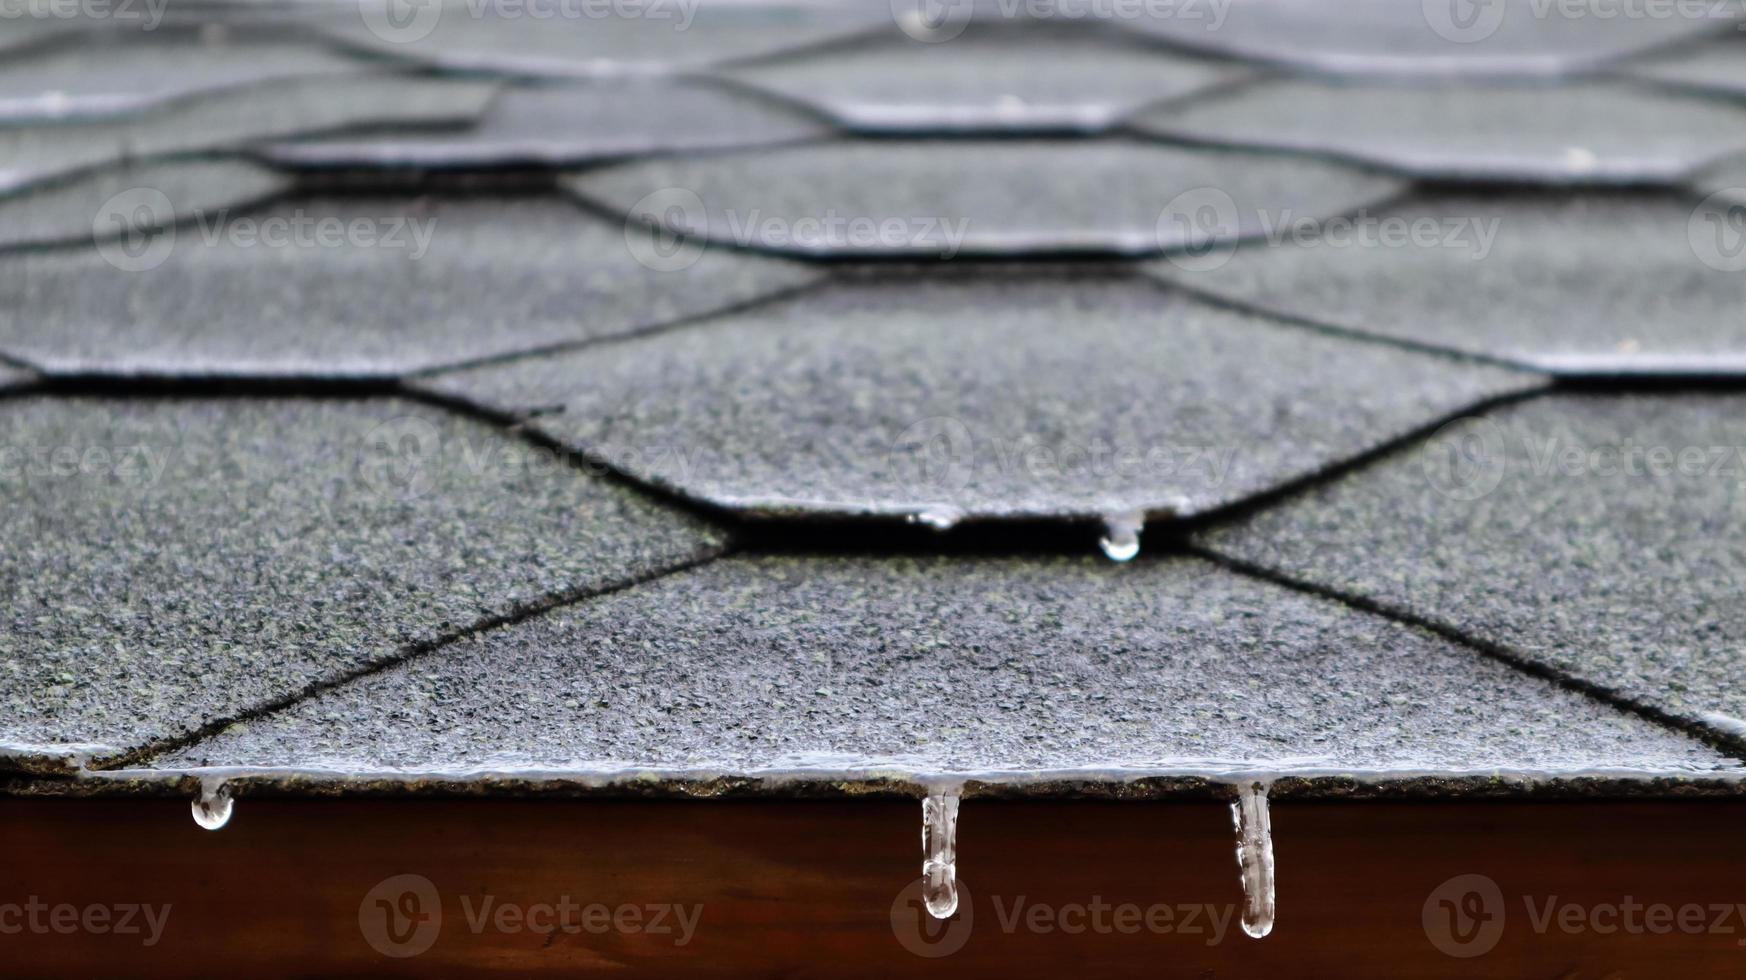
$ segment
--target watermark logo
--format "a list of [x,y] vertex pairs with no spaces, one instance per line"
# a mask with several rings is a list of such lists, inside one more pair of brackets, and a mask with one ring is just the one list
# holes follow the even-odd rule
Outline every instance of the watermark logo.
[[358,924],[365,941],[377,952],[390,958],[410,958],[426,952],[434,945],[442,930],[441,898],[433,882],[424,876],[410,873],[390,877],[380,882],[366,893],[358,908]]
[[365,27],[378,38],[389,44],[409,44],[424,40],[435,30],[442,16],[445,0],[359,0],[359,11]]
[[975,0],[891,0],[891,11],[898,26],[910,39],[929,44],[949,41],[961,35],[971,21]]
[[1484,955],[1497,946],[1503,933],[1506,919],[1503,895],[1496,882],[1482,874],[1463,874],[1446,880],[1429,894],[1422,909],[1422,924],[1427,938],[1441,952],[1454,958],[1471,958]]
[[886,464],[899,485],[922,497],[950,497],[965,489],[973,479],[975,468],[975,448],[973,435],[965,423],[951,416],[937,416],[920,420],[904,429],[892,443]]
[[120,192],[107,199],[99,208],[93,220],[92,229],[100,256],[119,271],[144,272],[158,268],[167,260],[174,249],[177,235],[174,204],[162,190],[150,187],[135,187]]
[[1735,187],[1719,191],[1705,198],[1693,211],[1688,222],[1688,241],[1693,254],[1706,266],[1717,271],[1728,272],[1746,271],[1746,187]]
[[359,459],[360,475],[366,484],[384,497],[402,500],[412,500],[423,496],[434,487],[437,467],[433,464],[441,449],[441,436],[436,426],[427,419],[417,416],[400,416],[377,424],[367,435]]
[[669,186],[650,193],[633,204],[626,219],[624,230],[627,249],[638,263],[656,272],[671,272],[685,270],[700,260],[707,247],[704,235],[708,226],[708,216],[702,199],[692,189]]
[[22,902],[0,903],[0,935],[124,936],[138,937],[142,947],[155,947],[162,938],[173,906],[169,903],[158,905],[147,903],[93,903],[89,904],[53,903],[31,894]]
[[1155,226],[1156,241],[1172,264],[1191,272],[1209,271],[1223,266],[1235,251],[1240,231],[1239,208],[1230,194],[1216,187],[1200,187],[1179,194],[1168,202],[1160,213]]
[[1502,26],[1506,15],[1506,0],[1423,0],[1423,12],[1426,23],[1442,39],[1458,44],[1469,44],[1481,42],[1493,36]]
[[1467,502],[1478,500],[1494,492],[1501,483],[1507,467],[1504,436],[1499,426],[1487,417],[1475,416],[1455,420],[1441,427],[1421,448],[1420,458],[1427,480],[1436,492],[1451,499]]
[[26,19],[51,19],[129,23],[137,24],[145,31],[155,30],[164,19],[170,0],[0,0],[0,21]]
[[893,934],[902,947],[915,956],[932,959],[953,955],[962,949],[969,939],[974,927],[974,909],[969,893],[961,878],[955,883],[959,894],[958,910],[947,920],[937,919],[927,911],[924,896],[924,879],[918,878],[897,895],[890,908],[890,921]]

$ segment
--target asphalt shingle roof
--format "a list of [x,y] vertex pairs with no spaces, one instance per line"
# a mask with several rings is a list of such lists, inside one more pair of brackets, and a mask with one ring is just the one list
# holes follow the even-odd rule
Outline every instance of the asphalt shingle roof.
[[570,466],[478,422],[401,400],[116,399],[27,396],[0,401],[0,442],[9,450],[0,481],[7,546],[0,554],[0,591],[7,597],[0,634],[0,744],[96,743],[117,754],[175,738],[465,631],[479,622],[613,587],[707,556],[721,544],[718,532],[692,518]]
[[0,794],[185,788],[205,775],[324,793],[435,786],[502,794],[547,786],[655,793],[895,791],[975,773],[1019,794],[1227,792],[1236,778],[1279,780],[1294,793],[1739,793],[1746,786],[1741,579],[1745,220],[1731,64],[1731,25],[1703,15],[1595,17],[1590,6],[1509,0],[1452,21],[1419,1],[1178,3],[1171,18],[1040,16],[1048,5],[763,4],[656,5],[681,17],[477,17],[465,1],[400,9],[171,3],[162,26],[0,19],[0,111],[39,113],[0,124],[0,763]]

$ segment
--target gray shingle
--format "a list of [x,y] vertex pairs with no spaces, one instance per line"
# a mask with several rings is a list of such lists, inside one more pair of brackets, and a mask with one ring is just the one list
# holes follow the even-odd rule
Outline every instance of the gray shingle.
[[294,142],[267,148],[268,160],[295,166],[412,166],[428,168],[496,166],[531,163],[560,166],[629,155],[771,145],[828,136],[833,128],[810,114],[697,81],[643,80],[513,87],[501,93],[477,128],[452,133],[367,133]]
[[1171,7],[1181,15],[1124,19],[1123,24],[1191,47],[1335,73],[1439,75],[1548,75],[1598,67],[1614,59],[1723,28],[1736,17],[1736,5],[1707,3],[1692,5],[1622,5],[1513,0],[1475,4],[1390,0],[1341,0],[1337,3],[1304,3],[1299,0],[1229,0],[1223,3],[1185,3]]
[[364,63],[326,50],[312,43],[239,36],[222,29],[166,29],[142,33],[95,32],[80,39],[80,43],[56,46],[27,57],[12,58],[0,66],[0,121],[23,122],[128,114],[174,100],[241,87],[288,81],[292,79],[360,73]]
[[12,127],[0,131],[0,194],[30,184],[122,162],[239,147],[253,142],[364,125],[466,123],[479,116],[494,90],[490,85],[472,82],[451,82],[379,74],[330,79],[307,79],[217,94],[124,120]]
[[[1281,212],[1310,217],[1339,213],[1398,194],[1403,186],[1397,180],[1330,163],[1253,154],[1184,149],[1123,141],[966,140],[946,142],[864,141],[732,153],[701,159],[662,159],[629,163],[575,175],[568,183],[576,192],[618,211],[683,232],[704,232],[717,242],[806,254],[920,258],[1072,252],[1142,254],[1259,234],[1266,216]],[[1201,212],[1216,204],[1210,221]]]
[[0,445],[11,451],[0,475],[0,523],[8,529],[0,570],[0,744],[96,743],[125,748],[180,734],[396,655],[400,651],[543,599],[613,586],[708,554],[719,544],[714,532],[694,520],[529,450],[527,445],[486,426],[404,401],[124,400],[25,397],[0,402]]
[[1664,52],[1658,52],[1621,66],[1620,72],[1629,77],[1684,88],[1735,96],[1746,95],[1746,46],[1737,35],[1730,34],[1691,45],[1677,47]]
[[[639,262],[634,249],[651,241],[640,229],[627,230],[584,212],[564,196],[462,198],[287,198],[259,211],[229,216],[208,215],[134,255],[109,246],[0,256],[0,291],[13,298],[0,311],[0,350],[47,372],[178,375],[379,376],[621,334],[729,307],[815,281],[819,272],[773,259],[714,251],[681,271],[661,271]],[[359,222],[369,238],[348,231]]]
[[[1672,194],[1586,196],[1429,196],[1373,214],[1370,240],[1333,245],[1312,237],[1274,247],[1240,247],[1221,265],[1191,270],[1163,261],[1151,266],[1160,276],[1250,306],[1412,342],[1509,360],[1559,373],[1725,373],[1746,371],[1746,324],[1738,312],[1746,298],[1746,249],[1727,216]],[[1415,227],[1426,231],[1416,246],[1402,236]],[[1376,233],[1392,228],[1398,237],[1386,241]]]
[[1746,107],[1639,88],[1624,83],[1590,82],[1559,85],[1414,85],[1283,80],[1151,110],[1134,121],[1143,132],[1226,145],[1318,152],[1393,168],[1415,176],[1447,180],[1490,180],[1588,184],[1671,182],[1746,145]]
[[1115,512],[1198,513],[1291,481],[1493,396],[1535,387],[1538,377],[1336,338],[1208,307],[1137,280],[1102,278],[1085,268],[1049,275],[1028,266],[1007,275],[839,284],[698,327],[567,354],[532,358],[426,378],[434,389],[506,411],[564,406],[531,424],[573,447],[597,454],[637,477],[707,501],[762,514],[962,518],[1097,517]]
[[1681,718],[1709,722],[1739,737],[1746,717],[1746,617],[1737,598],[1746,563],[1746,540],[1738,533],[1746,514],[1746,399],[1737,394],[1552,396],[1480,416],[1375,464],[1203,538],[1214,550],[1310,583],[1438,623]]
[[[81,242],[117,235],[129,228],[141,233],[201,214],[209,215],[226,208],[241,208],[277,195],[289,188],[289,181],[272,171],[238,159],[182,159],[108,169],[36,187],[16,196],[0,198],[0,248]],[[148,203],[137,190],[152,187],[164,196]],[[125,215],[116,206],[123,203],[145,205],[125,207]]]
[[363,19],[353,15],[325,25],[331,37],[367,51],[452,70],[526,76],[583,77],[692,70],[804,49],[890,23],[890,10],[883,4],[746,3],[701,1],[646,3],[647,16],[615,16],[598,4],[547,5],[557,16],[515,15],[512,5],[482,5],[466,0],[440,0],[420,7],[400,23],[390,23],[368,9]]
[[1183,57],[1098,34],[1034,29],[968,33],[948,43],[930,44],[899,37],[880,44],[744,68],[729,74],[737,80],[828,112],[845,125],[862,132],[1106,130],[1147,104],[1181,97],[1247,75],[1244,69],[1228,64]]
[[640,769],[701,770],[733,775],[777,771],[871,772],[906,777],[978,773],[1018,780],[1044,772],[1107,770],[1134,776],[1163,769],[1217,774],[1234,769],[1484,772],[1497,768],[1572,770],[1619,767],[1688,771],[1718,768],[1723,758],[1694,741],[1574,695],[1432,635],[1186,558],[1116,568],[1088,560],[922,560],[732,558],[481,635],[180,751],[158,765],[321,766],[338,770],[440,772],[473,767],[603,773]]

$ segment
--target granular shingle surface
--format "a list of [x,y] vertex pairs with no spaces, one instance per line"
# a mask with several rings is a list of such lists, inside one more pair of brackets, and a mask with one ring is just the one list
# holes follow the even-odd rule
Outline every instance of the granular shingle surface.
[[1699,207],[1697,199],[1670,194],[1544,197],[1487,197],[1455,194],[1423,196],[1371,214],[1371,235],[1308,236],[1276,247],[1240,247],[1223,262],[1192,269],[1164,261],[1152,268],[1170,281],[1245,305],[1392,338],[1570,373],[1737,373],[1746,370],[1746,334],[1738,309],[1746,299],[1745,258],[1729,241],[1735,227],[1725,209]]
[[731,78],[826,111],[846,125],[862,132],[1096,130],[1108,129],[1148,103],[1181,97],[1246,75],[1240,66],[1167,54],[1099,35],[1031,29],[964,33],[949,43],[929,44],[902,37],[852,52],[832,52],[738,69]]
[[1446,85],[1358,84],[1285,79],[1153,110],[1134,121],[1141,131],[1220,144],[1319,152],[1371,163],[1427,178],[1572,183],[1620,183],[1669,182],[1746,146],[1746,109],[1725,102],[1652,91],[1620,83],[1594,82],[1561,85]]
[[426,125],[469,122],[482,111],[494,89],[488,84],[374,75],[347,78],[298,80],[251,90],[218,94],[125,119],[12,127],[0,131],[0,192],[9,192],[33,183],[127,161],[234,148],[254,141],[317,133],[368,124]]
[[474,422],[404,401],[111,399],[31,397],[0,400],[0,445],[8,449],[0,507],[7,538],[0,565],[0,743],[99,743],[128,748],[179,735],[395,656],[407,649],[543,600],[608,588],[697,558],[717,548],[716,532],[692,519],[538,453],[519,440]]
[[522,197],[390,198],[374,197],[286,198],[270,207],[180,229],[165,251],[140,256],[147,267],[127,272],[128,256],[86,247],[0,257],[0,290],[15,299],[0,311],[0,351],[50,372],[175,375],[380,376],[625,333],[709,312],[807,284],[818,273],[777,260],[715,250],[678,275],[639,263],[636,248],[655,256],[649,235],[603,222],[560,195]]
[[1231,0],[1221,4],[1166,6],[1160,16],[1122,19],[1121,23],[1183,45],[1323,72],[1392,75],[1556,75],[1596,68],[1633,53],[1727,29],[1739,17],[1738,5],[1702,3],[1673,15],[1624,14],[1623,7],[1549,3],[1544,0],[1499,0],[1482,4],[1428,3],[1397,0],[1342,0],[1331,4],[1284,0]]
[[124,234],[128,229],[142,233],[181,221],[217,219],[222,212],[239,209],[282,193],[290,187],[290,182],[275,172],[243,160],[224,158],[216,159],[176,159],[112,168],[34,187],[22,194],[0,198],[0,248],[83,242]]
[[[1393,196],[1404,186],[1390,178],[1335,164],[1261,155],[1178,148],[1123,141],[852,141],[696,158],[652,159],[586,172],[568,180],[575,192],[624,213],[727,244],[814,255],[923,258],[1065,252],[1144,254],[1261,234],[1265,216],[1281,213],[1312,217],[1336,214]],[[1230,203],[1210,227],[1198,219],[1209,201]]]
[[631,81],[516,86],[502,92],[479,125],[468,130],[442,133],[352,134],[271,146],[265,153],[275,162],[303,166],[413,166],[435,168],[487,167],[533,163],[560,166],[629,155],[771,145],[825,137],[833,130],[815,116],[752,96],[694,82],[640,79]]
[[604,771],[649,768],[750,772],[797,769],[896,771],[905,774],[1299,767],[1465,771],[1518,767],[1559,771],[1646,764],[1673,769],[1718,768],[1723,758],[1687,738],[1610,710],[1432,635],[1187,558],[1117,568],[1089,559],[892,560],[763,558],[725,560],[462,642],[442,652],[351,684],[167,758],[161,765],[321,765],[344,770],[440,771],[477,767]]
[[81,43],[56,46],[29,57],[17,57],[0,64],[0,121],[17,122],[122,115],[174,100],[250,85],[267,85],[299,78],[361,73],[367,65],[305,41],[238,37],[223,29],[165,29],[134,38],[99,32],[81,39]]
[[[916,278],[833,286],[706,325],[574,353],[530,358],[429,378],[431,388],[504,411],[564,406],[531,422],[568,445],[607,458],[637,477],[725,506],[761,512],[839,515],[1096,518],[1111,513],[1195,514],[1289,482],[1490,398],[1540,385],[1529,375],[1310,333],[1158,293],[1145,281],[1021,270],[1002,275],[928,281]],[[1265,369],[1271,362],[1294,365],[1289,375]]]
[[334,38],[389,57],[457,71],[545,77],[594,77],[688,71],[792,52],[890,24],[891,13],[886,4],[747,3],[698,0],[684,4],[653,3],[640,6],[646,15],[613,17],[599,14],[600,7],[580,8],[581,16],[538,17],[512,5],[485,7],[463,0],[435,0],[406,17],[386,20],[373,8],[367,18],[341,16],[327,26]]
[[1638,79],[1706,92],[1732,96],[1746,95],[1746,47],[1736,35],[1723,35],[1694,45],[1680,46],[1632,62],[1621,69],[1624,74]]
[[1658,710],[1737,733],[1746,711],[1746,658],[1741,652],[1746,620],[1736,599],[1746,567],[1746,545],[1738,531],[1746,509],[1741,446],[1746,444],[1746,398],[1732,394],[1547,397],[1480,416],[1426,442],[1203,538],[1212,550],[1308,583],[1432,621]]

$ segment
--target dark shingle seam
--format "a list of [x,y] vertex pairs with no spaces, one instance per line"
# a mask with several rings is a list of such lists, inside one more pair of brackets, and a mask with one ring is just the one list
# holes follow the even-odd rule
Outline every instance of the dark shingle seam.
[[[716,319],[751,312],[761,307],[789,300],[831,285],[836,278],[827,270],[825,274],[807,282],[766,293],[704,312],[690,315],[617,334],[567,341],[485,356],[437,366],[416,369],[401,376],[407,382],[450,372],[483,367],[624,342],[702,325]],[[410,386],[403,394],[430,400],[429,396]],[[455,400],[455,404],[472,404]]]
[[1180,550],[1231,570],[1307,594],[1342,603],[1357,610],[1430,632],[1465,646],[1532,677],[1536,677],[1688,737],[1738,758],[1746,758],[1746,731],[1732,732],[1676,716],[1651,704],[1638,701],[1605,686],[1514,654],[1507,647],[1464,634],[1457,628],[1365,597],[1307,581],[1224,553],[1201,543],[1183,542]]
[[350,683],[367,678],[485,632],[522,622],[566,606],[626,590],[675,574],[691,571],[734,553],[734,545],[728,544],[702,555],[598,589],[582,589],[553,593],[427,641],[406,647],[396,654],[375,661],[363,667],[317,681],[295,692],[254,705],[227,717],[213,720],[189,732],[153,742],[119,755],[91,759],[86,768],[92,771],[127,769],[146,765],[160,755],[188,748],[235,725],[259,719]]

